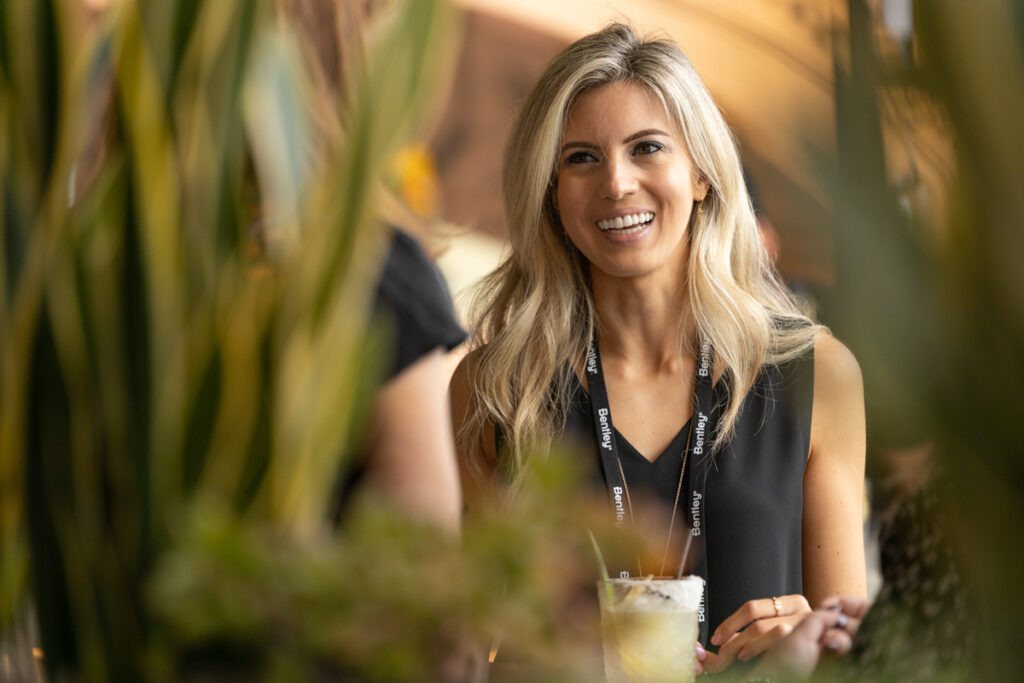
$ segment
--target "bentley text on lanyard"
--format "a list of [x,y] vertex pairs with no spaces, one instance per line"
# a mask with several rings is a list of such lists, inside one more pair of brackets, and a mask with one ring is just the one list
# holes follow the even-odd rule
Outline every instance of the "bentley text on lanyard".
[[[713,358],[709,343],[705,340],[700,346],[695,383],[693,413],[688,442],[689,453],[684,449],[680,456],[685,464],[687,460],[691,463],[687,489],[688,505],[684,504],[690,522],[689,556],[694,558],[689,573],[702,577],[705,582],[705,592],[698,614],[701,642],[707,642],[707,588],[709,579],[705,553],[707,520],[705,512],[706,482],[712,459],[707,457],[709,448],[706,441],[712,436],[713,388]],[[597,339],[596,329],[587,355],[585,367],[600,459],[612,506],[616,527],[622,528],[626,518],[627,488],[619,456]]]

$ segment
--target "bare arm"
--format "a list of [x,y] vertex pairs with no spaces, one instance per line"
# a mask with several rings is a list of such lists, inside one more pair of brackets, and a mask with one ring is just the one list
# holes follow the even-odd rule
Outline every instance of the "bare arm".
[[803,552],[803,594],[760,598],[749,601],[720,624],[711,640],[712,645],[722,645],[717,654],[708,654],[702,665],[708,672],[718,672],[729,666],[734,659],[749,660],[791,632],[814,607],[827,597],[840,594],[861,598],[866,597],[866,575],[862,526],[865,431],[863,388],[859,367],[850,350],[830,336],[821,334],[816,341],[814,387],[809,456],[803,483],[804,501],[802,515]]
[[398,506],[413,515],[433,522],[445,529],[457,532],[460,525],[462,501],[458,479],[451,421],[446,400],[448,368],[443,350],[437,349],[418,360],[382,387],[375,400],[375,412],[367,463],[367,478],[370,485]]
[[816,606],[827,597],[838,594],[866,598],[866,573],[863,534],[863,485],[865,466],[866,435],[863,384],[859,367],[854,357],[842,343],[829,336],[820,336],[815,346],[815,381],[810,452],[804,478],[803,537],[803,576],[804,594],[812,606]]

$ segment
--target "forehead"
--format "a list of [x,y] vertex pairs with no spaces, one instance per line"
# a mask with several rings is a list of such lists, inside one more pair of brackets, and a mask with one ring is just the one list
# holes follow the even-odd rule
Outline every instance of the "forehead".
[[576,99],[568,112],[564,133],[564,140],[568,141],[582,135],[587,138],[614,138],[640,130],[651,128],[659,129],[671,134],[675,133],[676,127],[671,121],[660,97],[647,86],[632,82],[613,82],[584,91]]

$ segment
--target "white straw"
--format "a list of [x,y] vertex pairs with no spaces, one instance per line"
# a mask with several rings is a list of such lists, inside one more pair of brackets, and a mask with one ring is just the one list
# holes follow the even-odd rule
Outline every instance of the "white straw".
[[683,572],[685,567],[688,554],[692,540],[693,534],[691,533],[687,535],[687,538],[680,564],[678,570],[676,578],[678,580],[682,578]]

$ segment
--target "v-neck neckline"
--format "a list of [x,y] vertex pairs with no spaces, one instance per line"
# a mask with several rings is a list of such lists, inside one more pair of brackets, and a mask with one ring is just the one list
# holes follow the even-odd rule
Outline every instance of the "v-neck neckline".
[[[615,437],[623,448],[623,452],[629,457],[649,466],[655,466],[667,455],[673,452],[681,453],[681,449],[685,446],[685,441],[691,425],[693,418],[692,414],[666,447],[654,460],[650,460],[635,447],[614,425],[614,420],[611,424]],[[590,402],[590,396],[576,372],[572,372],[577,390]]]
[[618,429],[613,427],[615,436],[618,440],[619,444],[622,448],[623,454],[638,460],[645,464],[652,466],[656,465],[664,458],[672,453],[676,453],[681,455],[682,450],[686,444],[686,437],[689,431],[692,420],[692,416],[683,426],[664,450],[653,460],[649,459],[637,449],[633,445]]

